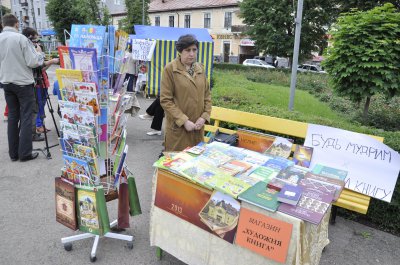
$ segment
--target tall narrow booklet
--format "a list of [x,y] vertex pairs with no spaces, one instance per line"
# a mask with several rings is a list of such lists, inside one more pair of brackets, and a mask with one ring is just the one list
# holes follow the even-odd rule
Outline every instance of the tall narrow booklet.
[[77,230],[77,221],[75,207],[75,189],[74,184],[59,177],[55,178],[55,191],[56,213],[56,221],[73,230]]
[[311,161],[313,150],[313,148],[311,147],[304,146],[300,145],[296,145],[295,151],[294,152],[292,161],[296,164],[294,165],[296,165],[304,167],[309,168]]
[[257,184],[243,192],[238,197],[239,200],[244,201],[257,206],[261,208],[265,209],[269,211],[275,212],[280,204],[277,199],[277,197],[278,191],[274,190],[275,189],[266,188],[266,183],[264,182],[258,182]]
[[110,226],[103,186],[90,187],[82,186],[77,186],[76,205],[78,220],[78,225],[80,231],[92,233],[98,235],[103,235],[110,231]]

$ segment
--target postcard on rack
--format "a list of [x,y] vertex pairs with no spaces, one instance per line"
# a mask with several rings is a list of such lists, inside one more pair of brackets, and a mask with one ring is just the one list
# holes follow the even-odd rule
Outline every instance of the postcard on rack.
[[90,106],[93,108],[94,113],[96,116],[100,114],[100,112],[98,100],[98,95],[96,91],[96,84],[94,83],[80,82],[74,82],[74,91],[75,99],[77,103],[85,105]]
[[95,153],[94,148],[87,146],[76,144],[74,146],[74,152],[77,157],[84,160],[88,161],[88,164],[92,175],[95,176],[99,177],[100,176],[99,167],[97,161],[97,157]]
[[65,46],[60,46],[57,48],[58,52],[60,61],[60,67],[66,69],[72,69],[72,64],[69,53],[69,47]]
[[73,67],[72,69],[81,70],[83,75],[83,80],[86,82],[93,82],[98,84],[98,69],[97,56],[96,49],[92,48],[88,48],[70,47],[69,52]]
[[71,28],[71,34],[69,46],[74,47],[95,48],[96,52],[99,57],[103,54],[104,41],[106,33],[106,26],[84,25],[79,25],[73,24]]
[[66,69],[58,68],[60,69],[56,69],[56,76],[59,83],[60,91],[63,100],[70,101],[75,101],[74,96],[74,88],[73,83],[75,82],[79,82],[83,81],[83,77],[82,72],[81,70],[76,70]]
[[67,155],[64,155],[63,158],[66,169],[66,170],[75,174],[77,174],[85,176],[89,179],[91,178],[91,175],[89,166],[87,161],[71,156]]

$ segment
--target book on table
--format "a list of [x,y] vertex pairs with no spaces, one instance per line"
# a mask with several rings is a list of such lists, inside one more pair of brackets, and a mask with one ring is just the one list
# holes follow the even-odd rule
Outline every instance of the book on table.
[[328,191],[329,192],[334,192],[334,196],[333,200],[336,201],[339,197],[343,189],[345,184],[344,181],[339,179],[335,178],[328,177],[317,174],[311,173],[313,172],[309,172],[305,175],[305,179],[311,182],[316,186],[316,185],[320,186],[320,189],[324,189]]
[[348,173],[346,170],[344,170],[319,164],[316,164],[312,170],[313,173],[321,175],[327,177],[339,179],[343,181],[344,181]]
[[266,188],[266,186],[264,182],[259,182],[253,186],[242,193],[238,196],[238,199],[257,206],[264,209],[274,212],[276,211],[280,203],[278,202],[277,197],[278,191],[268,188]]
[[302,193],[302,187],[298,186],[294,186],[289,184],[285,184],[287,185],[284,185],[277,195],[277,200],[286,204],[295,205],[298,203]]
[[267,187],[275,190],[279,192],[287,183],[286,183],[283,181],[279,179],[275,178],[271,179],[267,184]]
[[297,166],[291,166],[281,171],[276,177],[278,179],[289,184],[296,186],[301,179],[303,179],[308,171],[306,168]]
[[329,208],[332,202],[334,195],[334,191],[330,192],[325,189],[321,189],[309,184],[304,179],[300,181],[299,185],[302,189],[302,194],[299,201],[297,205],[291,205],[283,203],[279,206],[278,211],[282,212],[301,219],[309,222],[315,224],[319,224],[324,216],[326,212]]
[[307,168],[309,168],[310,165],[313,152],[313,148],[311,147],[304,146],[300,145],[296,145],[295,151],[294,152],[292,161],[296,164],[295,165],[301,166]]
[[294,142],[290,139],[285,138],[281,137],[276,137],[273,143],[264,153],[268,154],[285,158],[287,158],[290,156],[291,150],[293,143]]

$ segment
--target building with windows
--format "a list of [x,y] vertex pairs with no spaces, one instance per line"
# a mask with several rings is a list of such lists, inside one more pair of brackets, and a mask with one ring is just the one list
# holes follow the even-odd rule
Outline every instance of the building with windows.
[[244,33],[246,27],[239,15],[239,0],[199,0],[195,1],[191,0],[152,0],[149,6],[149,16],[152,26],[195,28],[207,28],[214,41],[214,59],[217,61],[235,63],[241,63],[248,58],[252,58],[257,55],[253,41],[248,38]]
[[20,23],[20,30],[26,27],[31,27],[36,29],[39,33],[43,30],[51,28],[52,26],[46,14],[46,10],[47,0],[11,0],[11,13],[15,15],[19,19]]
[[112,18],[112,25],[113,25],[118,29],[120,25],[119,22],[119,21],[125,17],[126,17],[127,11],[126,13],[125,1],[123,0],[101,0],[102,3],[106,5]]

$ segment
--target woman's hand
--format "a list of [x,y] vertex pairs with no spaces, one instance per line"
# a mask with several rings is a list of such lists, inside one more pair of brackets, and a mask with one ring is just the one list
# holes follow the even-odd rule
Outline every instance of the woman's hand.
[[196,129],[196,125],[192,122],[189,120],[187,120],[184,124],[184,128],[187,129],[185,130],[189,132],[194,130]]
[[200,119],[199,117],[195,124],[195,130],[201,130],[201,129],[204,125],[206,120],[204,118],[200,117]]

